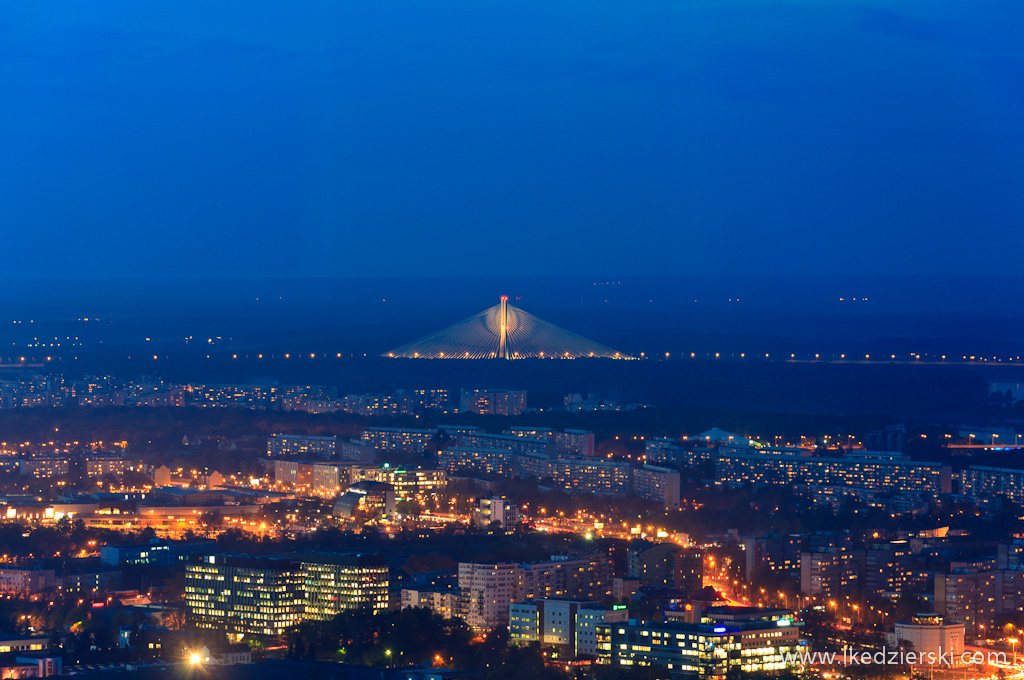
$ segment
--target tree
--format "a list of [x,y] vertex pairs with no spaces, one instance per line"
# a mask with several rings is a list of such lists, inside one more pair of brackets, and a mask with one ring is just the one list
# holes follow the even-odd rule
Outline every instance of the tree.
[[163,625],[164,625],[172,630],[179,631],[184,630],[187,626],[187,611],[183,608],[178,608],[165,613],[162,620]]

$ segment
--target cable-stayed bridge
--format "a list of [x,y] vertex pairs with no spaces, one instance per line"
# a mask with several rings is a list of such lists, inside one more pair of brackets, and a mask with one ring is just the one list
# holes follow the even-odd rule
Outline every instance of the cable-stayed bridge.
[[498,304],[460,322],[385,353],[380,356],[397,358],[466,359],[585,358],[603,358],[630,359],[634,358],[554,325],[508,303],[508,296],[502,296]]

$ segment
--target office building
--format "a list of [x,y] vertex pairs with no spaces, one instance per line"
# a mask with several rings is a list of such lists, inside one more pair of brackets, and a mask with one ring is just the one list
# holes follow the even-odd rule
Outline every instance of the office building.
[[211,555],[187,566],[185,596],[190,620],[198,627],[221,629],[233,634],[280,635],[303,619],[306,605],[304,595],[305,579],[299,560],[269,557],[252,557],[241,555]]
[[154,539],[148,543],[124,546],[101,546],[100,551],[101,563],[106,566],[137,565],[154,565],[167,567],[188,561],[195,555],[207,554],[216,547],[216,540],[212,539],[199,538],[190,540],[170,540]]
[[325,497],[333,497],[340,493],[349,484],[349,470],[347,466],[335,463],[328,463],[313,463],[312,468],[312,477],[310,483],[312,493]]
[[275,484],[298,490],[311,488],[314,483],[314,462],[283,458],[272,458],[273,468],[273,478]]
[[622,667],[653,667],[657,678],[666,673],[673,677],[707,680],[725,680],[741,673],[765,673],[798,670],[798,661],[787,656],[798,651],[799,643],[799,625],[787,617],[774,620],[757,619],[701,623],[671,622],[642,622],[631,620],[625,623],[604,623],[597,626],[598,663]]
[[344,610],[366,608],[376,612],[385,611],[388,607],[389,569],[380,555],[369,554],[296,553],[290,556],[300,561],[305,599],[304,615],[306,619],[319,620],[329,620]]

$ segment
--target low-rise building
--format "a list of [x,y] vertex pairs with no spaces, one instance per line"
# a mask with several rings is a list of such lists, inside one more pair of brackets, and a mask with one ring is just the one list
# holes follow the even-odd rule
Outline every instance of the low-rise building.
[[0,567],[0,593],[8,594],[23,597],[27,597],[55,587],[56,583],[55,573],[53,569],[26,568]]
[[965,624],[948,622],[941,615],[933,613],[917,614],[908,621],[895,623],[893,631],[887,633],[887,644],[893,649],[908,647],[917,655],[921,655],[922,663],[910,664],[915,667],[926,666],[942,666],[948,658],[953,663],[947,665],[956,665],[964,651],[965,639]]
[[590,601],[541,599],[533,602],[518,602],[510,604],[509,617],[510,641],[515,644],[526,644],[534,642],[560,647],[571,656],[597,656],[597,627],[601,624],[611,622],[624,622],[629,618],[626,608],[604,608]]
[[598,663],[621,667],[653,667],[674,677],[708,680],[724,680],[739,673],[758,673],[797,670],[799,663],[793,657],[799,646],[799,625],[790,619],[754,620],[745,621],[697,623],[673,622],[642,622],[631,620],[625,623],[604,623],[597,626]]

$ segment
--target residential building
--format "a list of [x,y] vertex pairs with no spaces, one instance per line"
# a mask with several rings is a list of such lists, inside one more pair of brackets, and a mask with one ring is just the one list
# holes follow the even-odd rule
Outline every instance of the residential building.
[[849,533],[818,532],[808,537],[809,550],[801,554],[800,562],[801,578],[801,591],[804,595],[830,598],[857,593],[859,584],[858,579],[857,557],[852,548],[852,540]]
[[504,497],[492,497],[479,499],[479,524],[485,527],[495,521],[499,527],[510,530],[515,527],[518,522],[518,514],[516,506]]
[[589,655],[597,657],[597,625],[610,622],[625,622],[628,618],[628,611],[623,607],[612,609],[604,608],[590,601],[542,599],[532,602],[518,602],[510,604],[509,619],[510,641],[514,644],[526,644],[537,642],[545,646],[551,645],[559,647],[571,656]]
[[368,428],[361,434],[361,440],[381,451],[399,450],[414,453],[423,453],[433,441],[437,433],[436,429],[381,428],[380,428]]
[[55,587],[56,583],[55,573],[53,569],[26,568],[0,567],[0,593],[22,597],[27,597]]
[[85,458],[85,475],[89,478],[99,478],[108,475],[124,475],[128,470],[130,465],[128,460],[122,456],[108,455],[90,455]]
[[462,389],[460,400],[460,412],[464,413],[469,412],[485,415],[502,415],[506,416],[519,415],[525,412],[527,407],[527,392],[514,390],[472,389]]
[[1024,470],[977,466],[969,466],[961,472],[960,492],[971,499],[977,499],[993,498],[1001,496],[1017,504],[1024,504]]
[[640,553],[638,559],[638,575],[644,585],[671,588],[680,591],[688,596],[695,596],[703,587],[703,551],[692,548],[685,548],[676,544],[667,543],[654,546]]
[[658,503],[667,509],[678,509],[680,505],[680,474],[677,470],[651,465],[646,465],[633,470],[633,491],[635,495]]
[[939,463],[907,460],[889,457],[858,455],[839,458],[788,455],[784,453],[730,453],[720,452],[716,461],[716,483],[729,486],[777,484],[791,486],[795,484],[847,486],[878,490],[906,492],[951,493],[951,469]]
[[466,600],[465,620],[471,628],[486,631],[508,623],[509,605],[518,598],[520,569],[517,563],[493,563],[489,564],[459,563],[459,588]]
[[912,566],[912,554],[910,543],[904,540],[881,543],[873,543],[868,545],[865,551],[864,584],[863,590],[866,595],[882,594],[896,596],[905,591],[909,583]]
[[267,439],[267,457],[276,457],[329,458],[335,454],[337,447],[337,437],[331,436],[317,436],[286,434],[273,434]]
[[801,553],[805,548],[807,537],[803,535],[789,535],[767,534],[760,537],[751,537],[744,540],[746,564],[745,574],[748,582],[755,582],[759,573],[780,574],[799,581],[801,575]]
[[508,623],[509,605],[516,601],[531,601],[545,599],[569,599],[593,601],[599,600],[611,594],[611,560],[603,554],[553,556],[550,561],[522,564],[510,563],[488,564],[460,563],[458,586],[465,600],[467,623],[475,630],[488,630]]

